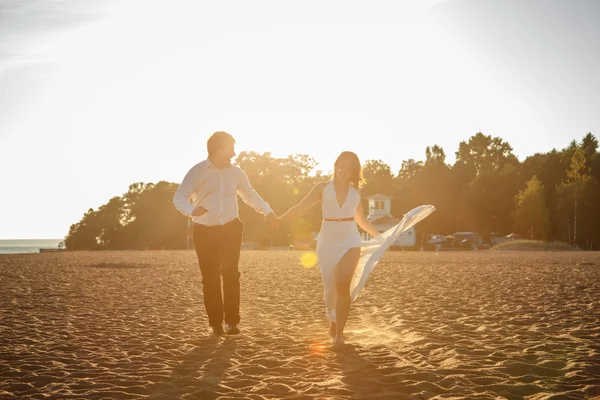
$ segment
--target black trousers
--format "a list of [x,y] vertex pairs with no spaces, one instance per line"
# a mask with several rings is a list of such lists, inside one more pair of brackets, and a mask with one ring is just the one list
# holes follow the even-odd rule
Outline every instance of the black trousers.
[[[194,224],[193,233],[194,243],[202,277],[204,303],[210,326],[220,326],[224,321],[228,324],[238,324],[240,320],[239,310],[240,304],[240,273],[238,268],[242,239],[243,223],[237,218],[227,224],[215,226],[209,226]],[[221,275],[224,289],[221,292]]]

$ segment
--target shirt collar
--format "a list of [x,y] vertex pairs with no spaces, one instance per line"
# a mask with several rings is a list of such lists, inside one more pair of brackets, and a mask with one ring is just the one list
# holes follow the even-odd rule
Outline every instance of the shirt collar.
[[[207,157],[205,161],[208,168],[213,169],[220,169],[214,165],[208,157]],[[234,164],[229,164],[228,166],[223,169],[225,169],[229,168]]]

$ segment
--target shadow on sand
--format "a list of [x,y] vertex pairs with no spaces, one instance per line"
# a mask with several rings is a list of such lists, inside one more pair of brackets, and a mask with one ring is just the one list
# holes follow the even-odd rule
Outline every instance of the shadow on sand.
[[216,399],[231,390],[220,385],[231,365],[231,360],[234,355],[237,344],[235,340],[226,336],[219,337],[211,336],[202,340],[187,354],[183,356],[181,362],[173,368],[172,374],[166,383],[172,387],[161,392],[178,398],[190,392],[203,399]]
[[370,349],[354,344],[346,344],[340,348],[335,350],[337,359],[343,376],[342,381],[352,393],[354,397],[360,398],[365,397],[381,399],[415,399],[403,391],[402,385],[395,379],[390,379],[383,374],[378,366],[367,359],[372,358]]

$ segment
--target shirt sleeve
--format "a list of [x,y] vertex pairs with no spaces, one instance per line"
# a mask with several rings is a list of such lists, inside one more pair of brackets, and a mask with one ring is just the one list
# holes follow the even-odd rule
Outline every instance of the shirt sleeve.
[[243,201],[247,204],[252,207],[258,212],[259,212],[266,216],[272,212],[272,210],[267,202],[262,199],[254,189],[251,185],[247,176],[245,172],[241,168],[237,168],[238,172],[238,186],[237,191],[240,195]]
[[190,199],[195,193],[199,181],[198,178],[198,167],[196,166],[188,171],[179,187],[174,195],[173,202],[177,210],[188,217],[192,217],[192,212],[195,208],[193,204],[190,203]]

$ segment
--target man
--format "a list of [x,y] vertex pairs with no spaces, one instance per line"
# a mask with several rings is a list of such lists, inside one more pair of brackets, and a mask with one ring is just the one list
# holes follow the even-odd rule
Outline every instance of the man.
[[[266,216],[267,223],[272,226],[277,226],[277,218],[269,206],[256,192],[250,184],[247,175],[238,167],[231,164],[231,160],[235,155],[235,139],[227,132],[219,131],[211,135],[207,142],[208,158],[197,164],[186,174],[173,199],[176,208],[185,215],[192,218],[194,243],[202,277],[204,303],[210,325],[215,335],[224,334],[222,324],[225,320],[227,334],[239,334],[240,276],[238,268],[242,239],[243,225],[238,216],[237,193],[249,205]],[[221,291],[221,274],[223,279],[223,297]]]

